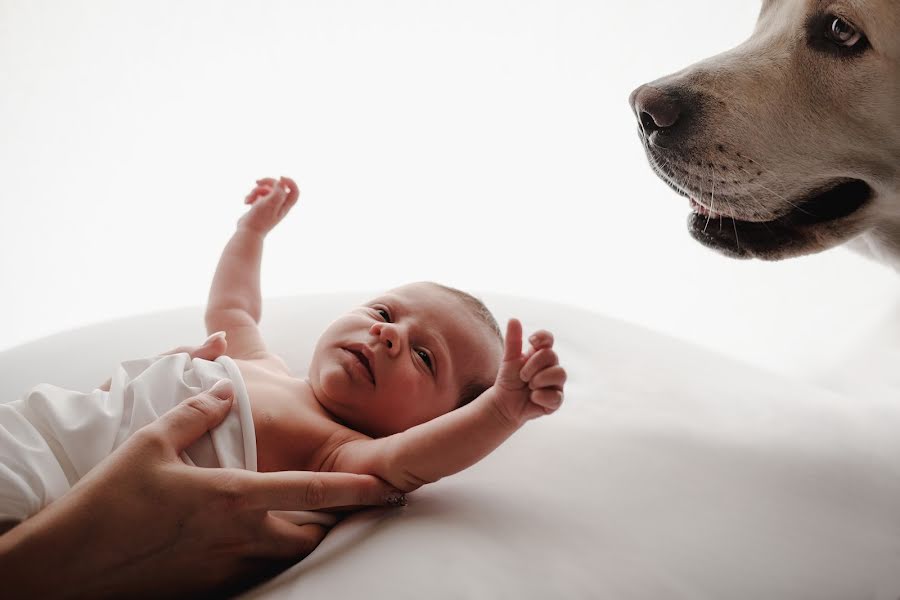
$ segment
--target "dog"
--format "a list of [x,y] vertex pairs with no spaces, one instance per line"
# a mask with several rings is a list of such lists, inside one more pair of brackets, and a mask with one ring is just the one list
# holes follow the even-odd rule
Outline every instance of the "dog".
[[764,0],[753,35],[741,45],[638,88],[628,98],[638,121],[639,135],[653,170],[676,192],[688,198],[692,209],[688,222],[690,234],[699,242],[731,257],[776,260],[813,253],[844,243],[900,270],[900,0]]

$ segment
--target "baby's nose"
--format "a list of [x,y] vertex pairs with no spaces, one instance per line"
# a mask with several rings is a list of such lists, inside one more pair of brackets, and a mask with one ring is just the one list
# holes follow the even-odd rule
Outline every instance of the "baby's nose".
[[384,343],[386,347],[391,355],[395,354],[399,349],[400,336],[398,330],[393,324],[387,323],[374,323],[370,329],[370,333]]

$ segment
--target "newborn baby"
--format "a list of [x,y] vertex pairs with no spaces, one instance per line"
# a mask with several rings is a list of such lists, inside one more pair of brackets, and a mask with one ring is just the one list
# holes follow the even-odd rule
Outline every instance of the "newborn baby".
[[[122,363],[109,383],[85,394],[40,384],[20,400],[0,407],[0,521],[21,521],[52,502],[135,431],[186,398],[208,389],[236,396],[229,418],[188,450],[185,459],[200,466],[242,468],[263,471],[297,470],[338,471],[376,475],[405,493],[466,468],[487,455],[528,420],[555,411],[562,402],[566,373],[559,363],[550,332],[538,331],[530,337],[530,347],[523,355],[521,323],[511,318],[504,339],[492,315],[479,300],[464,292],[434,283],[415,283],[395,288],[336,319],[318,339],[306,378],[294,377],[282,359],[268,351],[257,327],[261,314],[259,272],[264,238],[296,202],[300,193],[291,179],[261,179],[245,201],[251,205],[222,254],[212,285],[205,317],[207,330],[215,332],[200,348],[182,348],[166,355]],[[280,513],[295,522],[321,521],[308,513]]]

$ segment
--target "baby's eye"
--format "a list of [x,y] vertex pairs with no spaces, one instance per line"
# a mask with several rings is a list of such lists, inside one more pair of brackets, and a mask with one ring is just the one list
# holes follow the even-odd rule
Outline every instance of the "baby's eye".
[[427,366],[429,370],[433,372],[433,364],[431,358],[427,352],[421,349],[417,349],[416,353],[421,359],[426,366]]
[[374,310],[381,318],[385,322],[391,322],[390,312],[384,307],[375,307]]

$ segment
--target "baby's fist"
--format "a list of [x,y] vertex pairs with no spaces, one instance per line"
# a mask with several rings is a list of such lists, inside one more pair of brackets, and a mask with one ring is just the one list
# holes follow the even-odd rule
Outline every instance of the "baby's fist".
[[522,354],[522,325],[517,319],[510,319],[507,326],[504,355],[494,388],[496,395],[497,408],[503,416],[513,423],[521,424],[530,419],[551,413],[559,408],[563,400],[563,389],[567,376],[553,348],[554,339],[551,333],[542,329],[529,337],[530,347],[526,354]]
[[282,220],[296,202],[299,196],[299,189],[294,181],[286,177],[282,177],[278,180],[267,178],[258,180],[255,187],[245,198],[245,204],[251,204],[251,209],[238,221],[238,227],[255,231],[264,235]]

